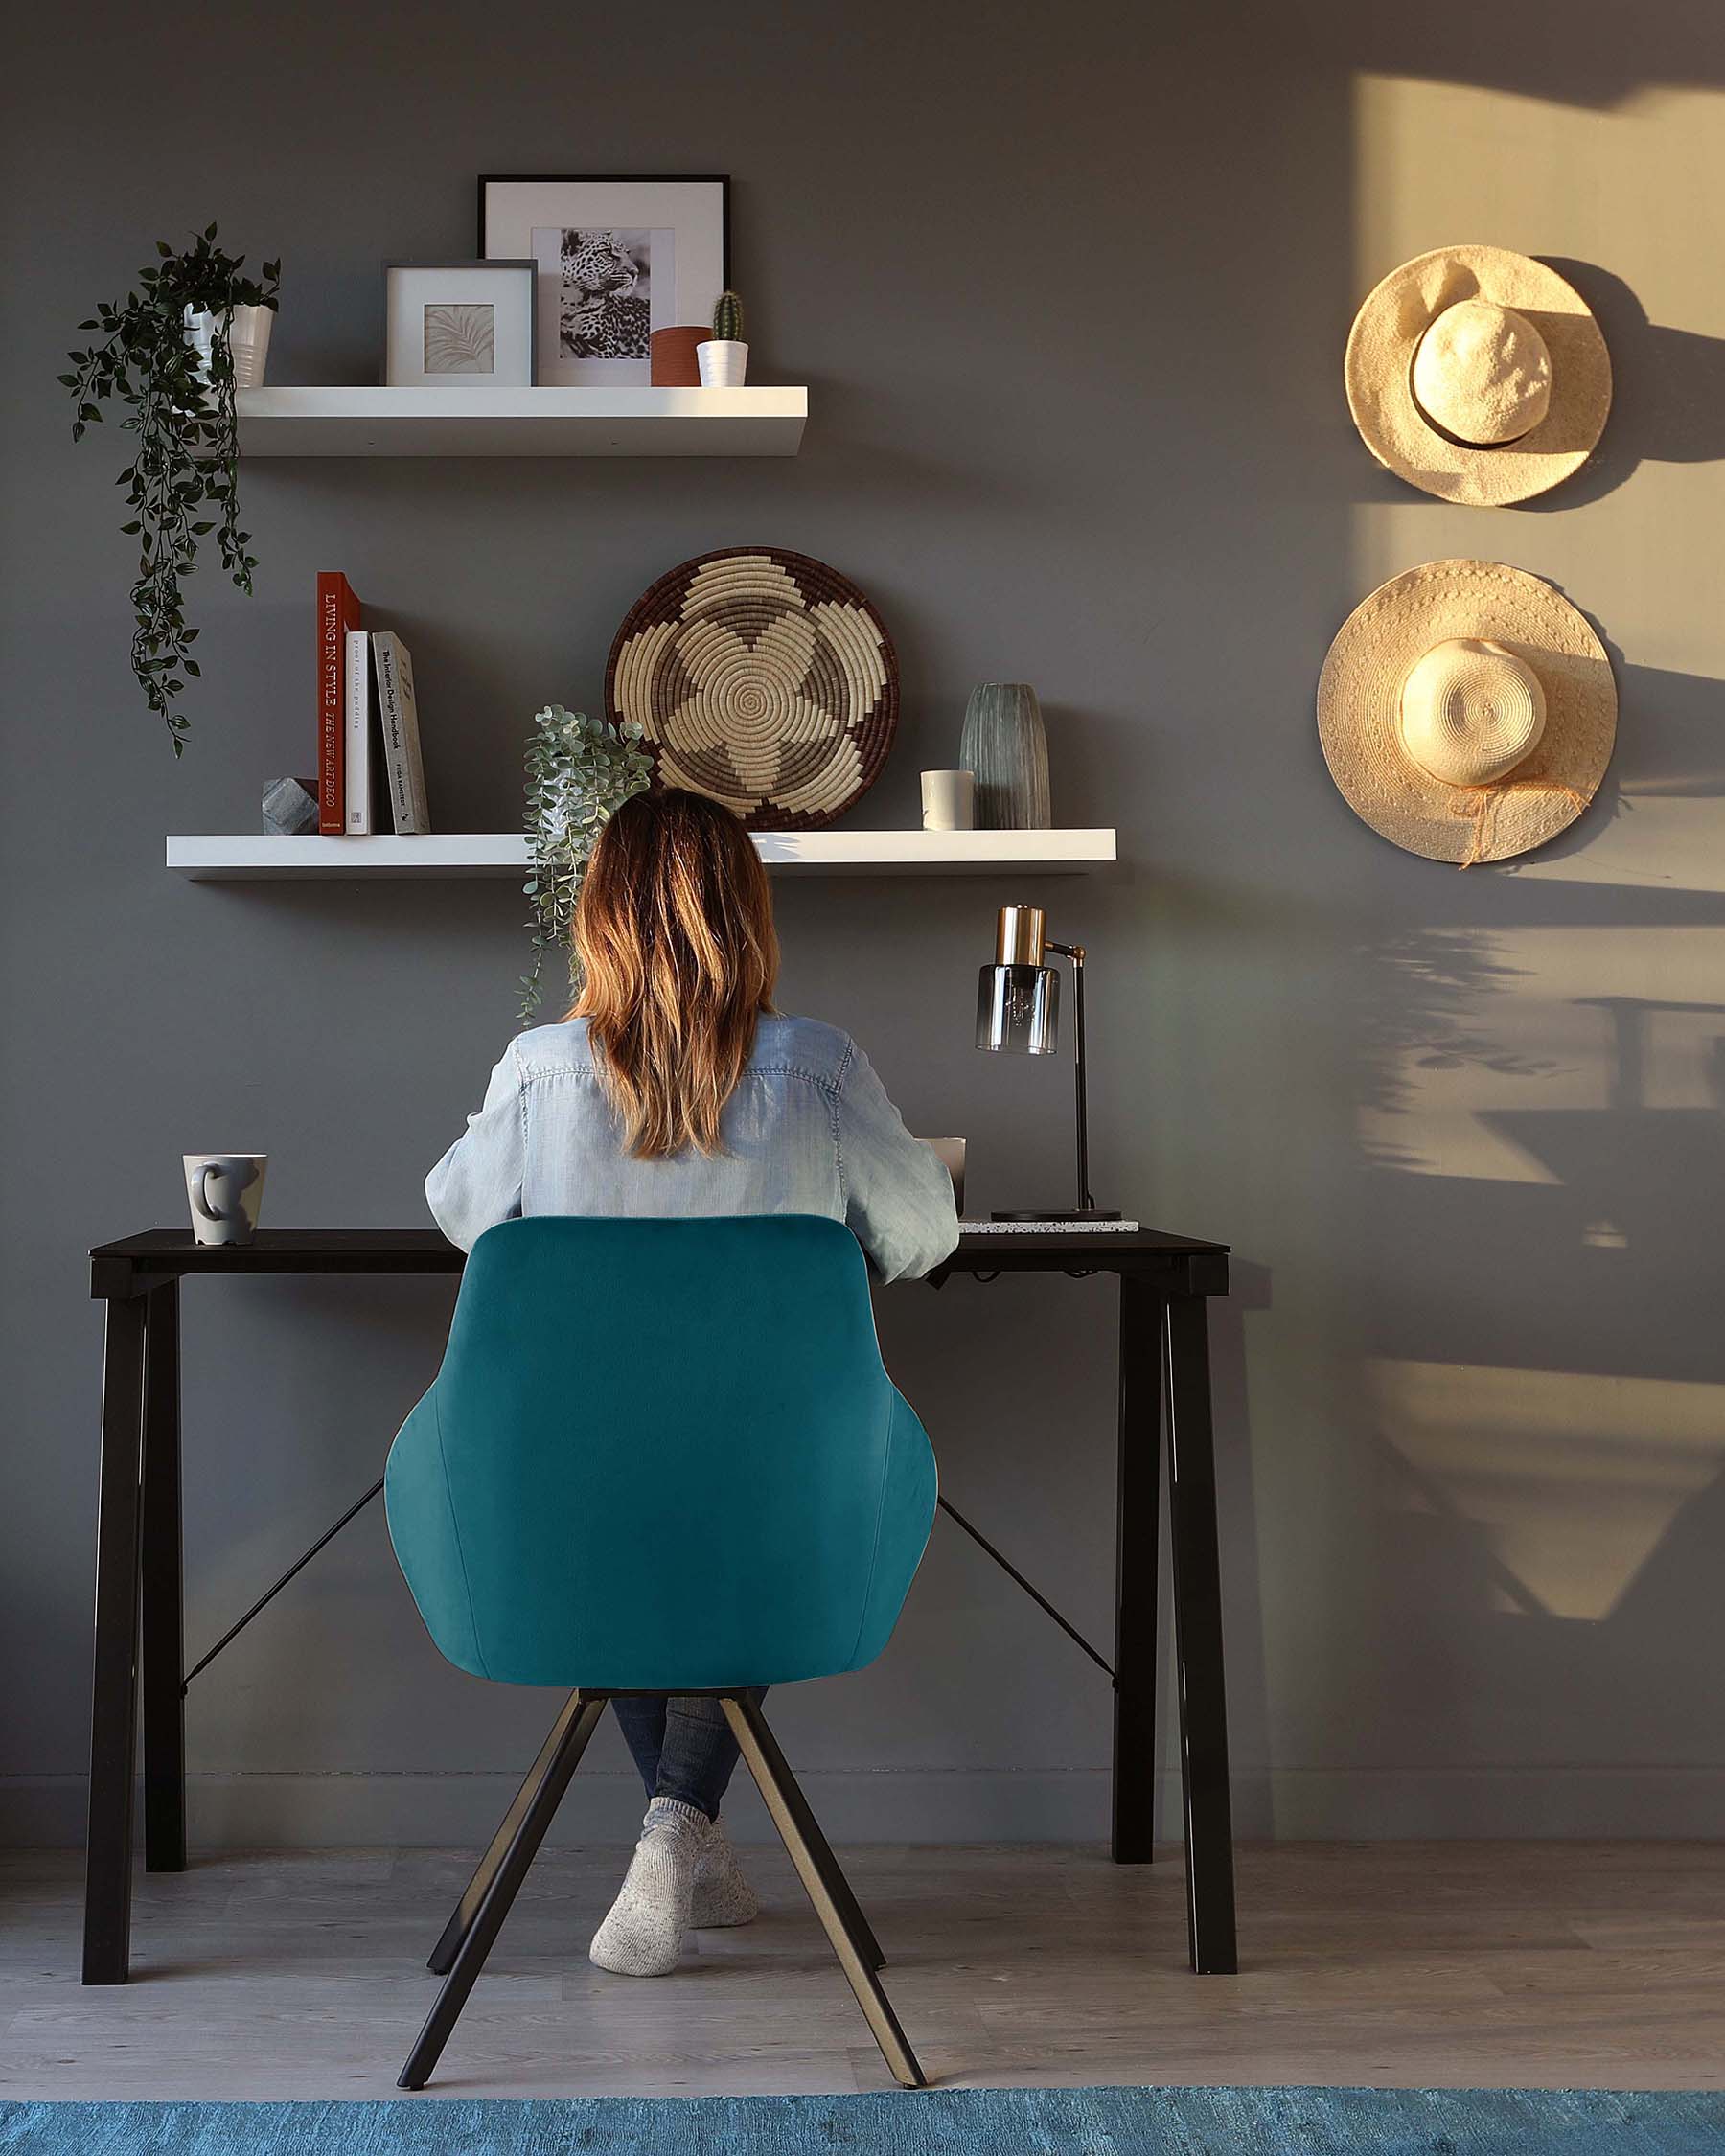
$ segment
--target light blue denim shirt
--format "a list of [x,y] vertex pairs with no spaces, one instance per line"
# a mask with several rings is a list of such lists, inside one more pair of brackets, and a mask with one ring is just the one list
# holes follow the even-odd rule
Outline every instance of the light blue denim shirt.
[[952,1182],[936,1154],[909,1134],[867,1059],[844,1032],[812,1020],[763,1013],[746,1070],[721,1114],[722,1150],[709,1158],[692,1150],[664,1159],[631,1158],[599,1082],[583,1021],[538,1028],[516,1037],[494,1070],[483,1106],[426,1181],[430,1209],[447,1237],[466,1250],[493,1225],[525,1214],[650,1217],[791,1213],[831,1216],[853,1228],[880,1280],[921,1276],[952,1252],[958,1236]]

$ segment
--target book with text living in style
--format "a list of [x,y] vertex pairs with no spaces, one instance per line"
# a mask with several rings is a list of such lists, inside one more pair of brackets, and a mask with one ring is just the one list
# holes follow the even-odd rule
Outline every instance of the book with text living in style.
[[361,628],[360,607],[345,576],[339,572],[319,572],[316,597],[318,795],[320,835],[340,836],[345,828],[345,707],[344,680],[347,633]]

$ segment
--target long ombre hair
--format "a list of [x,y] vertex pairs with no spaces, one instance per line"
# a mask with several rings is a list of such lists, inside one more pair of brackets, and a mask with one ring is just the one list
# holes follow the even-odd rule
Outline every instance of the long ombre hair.
[[766,871],[741,821],[721,804],[690,791],[675,789],[633,795],[611,815],[596,842],[581,889],[572,931],[585,982],[567,1016],[586,1019],[601,1083],[621,1123],[628,1153],[654,1159],[693,1147],[708,1155],[720,1150],[720,1113],[741,1077],[752,1048],[759,1013],[771,1010],[780,953]]

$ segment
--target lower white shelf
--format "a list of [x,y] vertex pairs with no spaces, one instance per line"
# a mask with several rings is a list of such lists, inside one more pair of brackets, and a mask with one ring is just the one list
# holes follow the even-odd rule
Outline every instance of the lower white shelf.
[[[524,877],[528,864],[526,839],[518,833],[481,833],[412,837],[170,836],[166,842],[166,866],[192,880]],[[946,832],[850,830],[753,834],[762,860],[771,868],[794,873],[886,874],[1085,873],[1116,860],[1116,831],[1098,829]]]

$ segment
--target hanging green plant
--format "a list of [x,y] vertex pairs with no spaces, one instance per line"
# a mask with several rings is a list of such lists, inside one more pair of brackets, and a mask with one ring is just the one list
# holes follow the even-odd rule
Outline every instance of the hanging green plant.
[[[130,664],[150,709],[165,719],[176,756],[183,750],[188,722],[174,704],[199,667],[189,652],[199,631],[186,623],[181,585],[195,568],[198,539],[215,530],[223,566],[239,588],[250,594],[256,560],[246,551],[251,536],[239,528],[238,446],[231,327],[236,307],[277,309],[280,263],[265,263],[259,280],[242,276],[244,259],[218,249],[214,222],[183,252],[158,241],[159,262],[139,271],[138,286],[121,304],[104,303],[79,328],[104,332],[103,343],[68,355],[75,370],[58,377],[75,401],[74,442],[103,417],[102,404],[115,400],[129,409],[120,427],[137,437],[136,454],[120,477],[132,516],[121,529],[139,539],[138,576],[131,592],[135,623]],[[193,338],[207,317],[207,354]],[[207,503],[217,514],[207,520],[197,514]]]
[[533,865],[523,892],[533,904],[528,925],[534,940],[532,973],[521,979],[520,1023],[527,1025],[540,1005],[541,972],[547,952],[561,948],[566,955],[571,997],[580,989],[580,973],[571,939],[574,911],[591,851],[606,821],[623,802],[647,788],[652,774],[652,760],[639,745],[643,729],[635,722],[613,723],[553,704],[538,712],[524,756],[527,837]]

